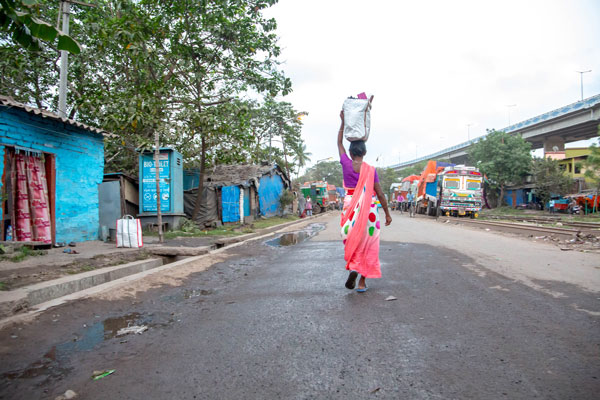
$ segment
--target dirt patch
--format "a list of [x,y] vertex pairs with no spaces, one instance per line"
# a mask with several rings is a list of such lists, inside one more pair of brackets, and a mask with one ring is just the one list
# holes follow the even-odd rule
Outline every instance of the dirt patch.
[[77,258],[71,262],[59,265],[55,265],[40,263],[34,266],[28,266],[20,267],[16,263],[12,269],[4,270],[0,270],[0,288],[3,290],[9,290],[41,282],[60,278],[64,276],[76,274],[145,259],[149,258],[153,255],[144,250],[136,250],[138,251],[119,252],[104,254],[99,254],[92,257],[82,258]]

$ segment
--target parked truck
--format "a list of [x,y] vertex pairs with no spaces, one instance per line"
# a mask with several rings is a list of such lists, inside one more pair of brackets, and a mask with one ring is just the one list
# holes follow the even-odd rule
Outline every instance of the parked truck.
[[439,175],[446,167],[455,165],[450,163],[430,160],[425,167],[419,179],[416,196],[416,212],[420,214],[436,215],[438,202],[438,179]]
[[445,215],[477,217],[482,207],[483,198],[482,181],[482,175],[477,168],[463,165],[456,165],[448,163],[433,161],[429,161],[421,176],[417,197],[417,213],[422,213],[433,216]]
[[305,198],[310,197],[312,202],[313,208],[313,214],[318,214],[328,209],[333,209],[335,206],[335,202],[330,201],[330,195],[327,182],[323,181],[315,181],[311,182],[306,182],[300,187],[301,191]]
[[443,170],[438,179],[438,201],[436,211],[436,215],[470,216],[472,218],[477,218],[483,205],[483,177],[477,168],[463,165],[458,165],[451,167],[447,167]]

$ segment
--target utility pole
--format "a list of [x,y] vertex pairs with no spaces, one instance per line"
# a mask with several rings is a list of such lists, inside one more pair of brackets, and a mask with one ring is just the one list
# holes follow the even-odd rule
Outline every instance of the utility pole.
[[161,204],[160,181],[160,176],[159,153],[160,155],[159,146],[159,131],[155,127],[155,147],[154,156],[155,178],[156,185],[157,203],[157,221],[158,227],[159,243],[163,243],[162,219]]
[[580,79],[581,97],[582,102],[584,98],[583,91],[583,78],[582,78],[584,73],[587,73],[593,71],[591,70],[588,70],[584,71],[575,71],[578,72],[580,75]]
[[[59,94],[59,105],[58,112],[60,117],[67,118],[66,107],[67,76],[68,74],[68,52],[64,50],[60,50],[60,71]],[[67,35],[69,34],[69,27],[70,5],[69,1],[61,1],[60,6],[60,11],[62,14],[62,32]]]
[[510,108],[514,107],[518,104],[509,104],[511,105],[506,105],[508,112],[508,126],[512,125],[511,124],[510,117]]
[[[66,106],[66,102],[68,74],[68,51],[62,50],[60,52],[60,69],[59,92],[59,100],[58,113],[60,117],[67,118]],[[69,35],[70,2],[83,6],[92,7],[96,7],[95,5],[73,0],[64,0],[60,2],[59,17],[62,12],[62,33]]]

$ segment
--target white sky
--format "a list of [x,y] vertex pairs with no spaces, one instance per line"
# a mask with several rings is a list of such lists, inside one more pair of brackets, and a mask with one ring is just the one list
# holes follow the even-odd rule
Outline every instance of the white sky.
[[303,135],[313,162],[329,157],[337,157],[336,138],[339,125],[339,114],[344,98],[364,91],[374,96],[367,161],[378,166],[387,166],[426,155],[466,140],[469,129],[471,138],[485,134],[486,128],[502,129],[508,125],[508,117],[514,123],[580,100],[580,75],[577,70],[593,70],[583,75],[584,97],[600,94],[600,0],[428,0],[398,1],[386,0],[282,0],[264,14],[277,19],[284,72],[293,80],[293,93],[281,99],[290,102],[300,111],[307,111],[311,114],[304,118]]

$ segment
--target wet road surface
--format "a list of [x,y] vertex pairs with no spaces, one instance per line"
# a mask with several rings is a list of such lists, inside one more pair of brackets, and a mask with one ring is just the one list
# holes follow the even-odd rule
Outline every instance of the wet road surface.
[[[600,317],[573,310],[572,303],[595,307],[599,296],[565,284],[559,289],[569,297],[556,298],[490,271],[462,253],[422,244],[387,241],[381,243],[382,280],[368,280],[369,291],[362,295],[344,288],[343,248],[338,241],[316,241],[315,230],[294,239],[293,235],[266,243],[256,242],[229,250],[236,255],[206,271],[191,275],[182,286],[154,288],[133,298],[114,301],[82,300],[47,311],[35,322],[0,331],[0,399],[53,398],[70,388],[86,399],[360,399],[364,398],[459,399],[593,399],[600,391]],[[149,327],[144,333],[118,336],[119,329],[132,325]],[[116,369],[115,373],[96,381],[91,380],[92,371]],[[398,300],[385,301],[389,295]]]

